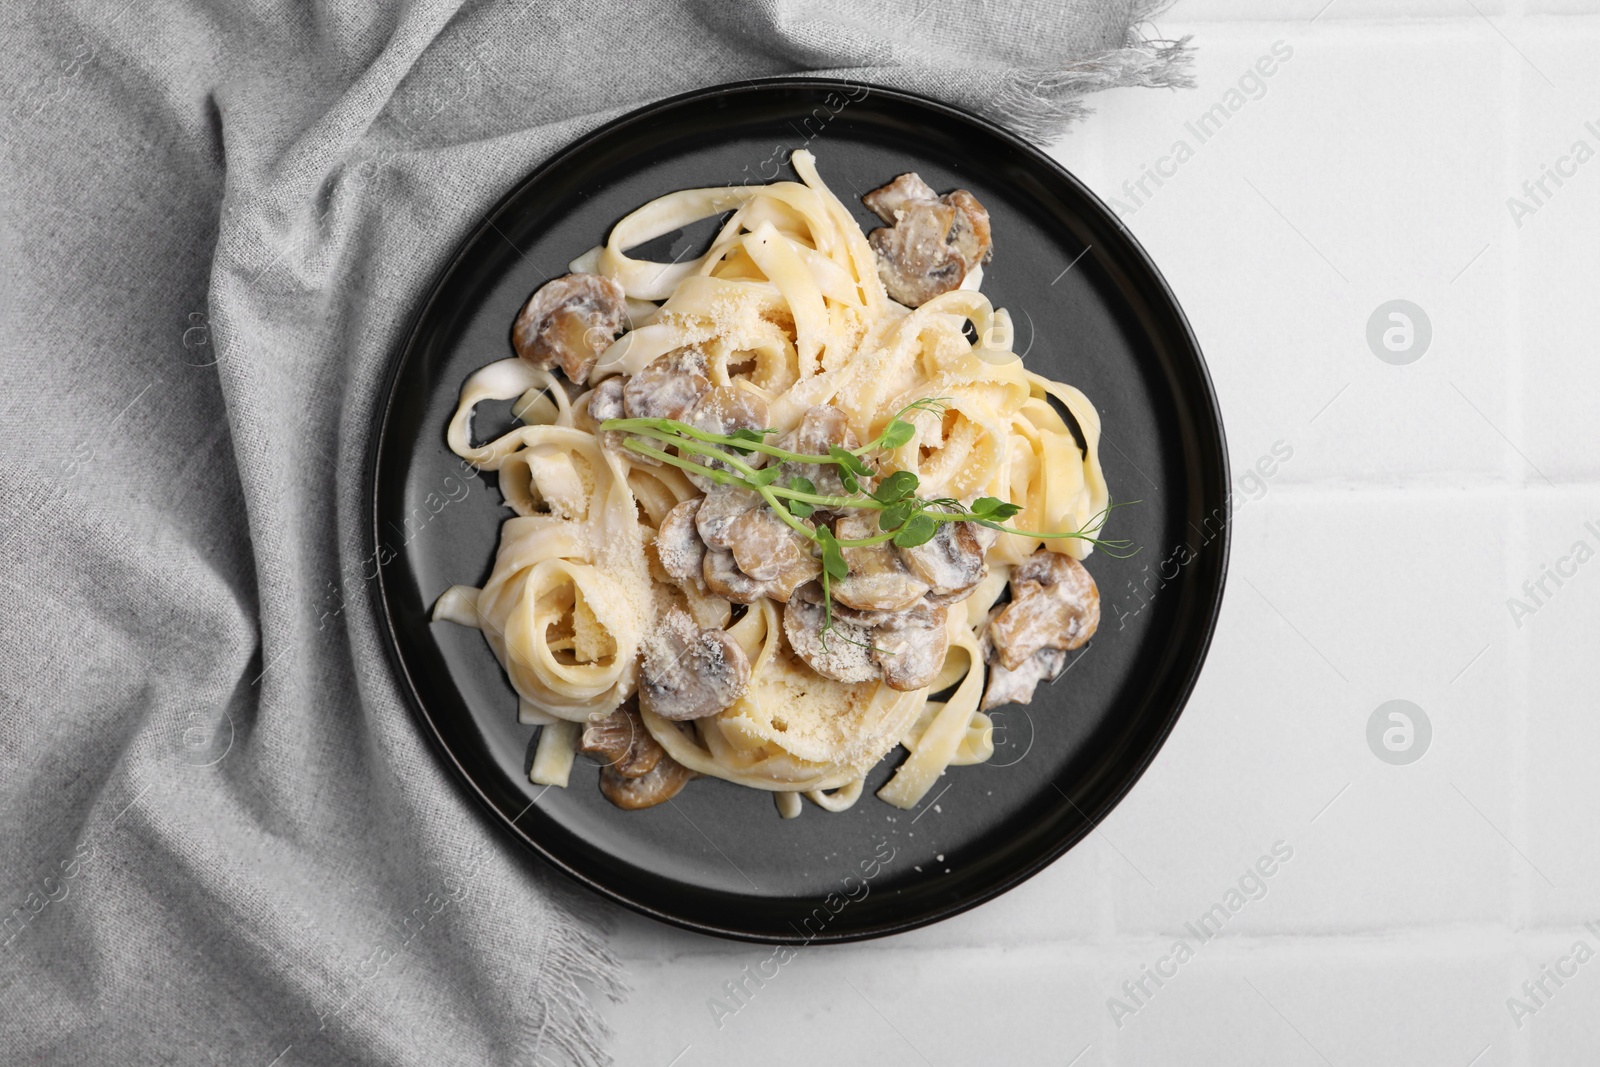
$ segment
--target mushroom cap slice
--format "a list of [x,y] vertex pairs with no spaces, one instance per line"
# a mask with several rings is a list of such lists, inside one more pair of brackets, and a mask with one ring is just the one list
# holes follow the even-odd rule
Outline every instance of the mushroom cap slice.
[[940,199],[956,209],[956,216],[947,240],[961,258],[968,271],[990,258],[992,253],[992,234],[988,212],[969,191],[957,189]]
[[599,356],[626,327],[627,315],[624,291],[617,282],[597,274],[575,273],[552,279],[532,294],[513,324],[512,341],[517,355],[535,366],[545,368],[558,364],[571,381],[582,384]]
[[[868,630],[887,620],[895,612],[854,609],[835,601],[832,606],[832,614],[835,620],[840,620]],[[820,583],[811,583],[800,587],[795,595],[809,603],[819,605],[823,603]]]
[[680,419],[711,389],[704,352],[692,346],[685,346],[662,355],[628,378],[624,392],[624,409],[628,418],[657,418]]
[[[756,430],[768,428],[768,410],[766,402],[753,392],[733,386],[720,386],[708,389],[680,421],[709,433],[729,435],[740,429]],[[692,472],[686,472],[691,481],[703,491],[709,491],[716,484],[706,477]],[[723,462],[693,455],[685,455],[693,462],[726,470],[733,469]],[[746,463],[754,467],[760,467],[766,457],[759,452],[743,457]]]
[[924,601],[907,610],[893,614],[872,630],[872,658],[882,669],[885,682],[891,688],[902,691],[912,691],[929,685],[942,669],[949,645],[948,608]]
[[847,414],[839,408],[829,405],[814,405],[806,410],[800,422],[788,437],[793,439],[796,446],[788,450],[811,455],[827,455],[830,445],[837,444],[850,449],[856,448],[859,442],[849,424]]
[[707,548],[702,565],[702,574],[707,587],[711,593],[735,603],[750,605],[767,594],[767,585],[750,578],[739,569],[731,551],[717,548]]
[[929,586],[929,594],[946,604],[965,598],[987,574],[986,549],[976,532],[983,529],[972,522],[940,522],[933,538],[921,545],[899,548],[900,557],[910,572]]
[[591,392],[588,403],[588,412],[591,419],[597,425],[609,419],[622,418],[624,414],[624,379],[614,375],[597,384]]
[[718,386],[707,391],[694,405],[685,421],[698,428],[712,433],[729,434],[738,429],[765,429],[768,415],[766,402],[754,392],[734,386]]
[[956,219],[956,210],[949,205],[931,201],[917,201],[905,207],[899,221],[892,226],[873,230],[867,239],[877,256],[879,275],[890,297],[905,306],[915,308],[935,297],[959,288],[967,269],[964,260],[947,240]]
[[863,196],[863,203],[889,225],[871,232],[867,240],[877,254],[880,277],[893,300],[914,308],[960,286],[968,273],[991,255],[992,235],[988,213],[970,192],[959,189],[940,197],[913,172]]
[[706,549],[696,527],[696,516],[702,504],[702,498],[692,498],[675,505],[663,518],[655,540],[657,556],[665,572],[675,581],[681,584],[692,584],[698,588],[704,587],[703,560]]
[[1096,631],[1100,615],[1099,595],[1091,575],[1076,559],[1041,548],[1015,569],[1010,579],[1013,600],[992,615],[987,631],[996,658],[1006,669],[1016,671],[1041,648],[1069,651],[1082,646]]
[[907,172],[896,177],[893,181],[864,195],[861,200],[865,206],[876,214],[885,224],[892,225],[897,221],[896,214],[913,201],[938,199],[938,193],[914,172]]
[[[744,536],[735,542],[750,565],[761,573],[773,573],[773,578],[763,580],[752,577],[742,569],[735,551],[711,546],[706,549],[701,566],[701,573],[707,589],[713,594],[736,603],[751,604],[765,596],[782,603],[790,599],[796,587],[817,577],[821,568],[820,561],[809,554],[809,543],[784,525],[782,535],[793,540],[768,541],[764,532],[758,537]],[[764,507],[746,513],[741,522],[752,516],[744,529],[770,530],[758,513],[771,514]],[[759,545],[776,545],[772,560],[759,557]],[[782,523],[772,515],[772,521]]]
[[665,755],[665,750],[648,731],[637,711],[627,707],[619,707],[607,716],[585,722],[579,751],[597,758],[624,778],[637,778],[649,773]]
[[648,772],[638,777],[629,777],[622,774],[613,766],[603,768],[600,775],[600,791],[612,803],[623,810],[638,810],[654,806],[672,799],[696,774],[664,753],[658,763]]
[[881,672],[870,656],[871,630],[835,617],[832,630],[825,643],[821,634],[826,612],[820,603],[795,595],[785,605],[783,617],[784,632],[792,651],[819,675],[846,683],[860,683],[878,678]]
[[1010,670],[1000,663],[990,663],[987,684],[980,708],[983,712],[1007,703],[1029,704],[1039,682],[1056,680],[1065,668],[1067,655],[1065,651],[1052,648],[1042,648],[1029,657],[1017,670]]
[[789,526],[768,507],[760,506],[745,512],[729,528],[728,535],[736,565],[749,577],[764,584],[767,596],[779,601],[788,601],[796,587],[817,578],[821,572],[821,561],[811,552],[811,542]]
[[[907,569],[892,543],[885,542],[876,545],[841,547],[841,553],[850,571],[846,577],[830,583],[833,598],[847,607],[862,611],[903,611],[918,602],[928,592],[929,586]],[[834,534],[840,540],[862,539],[878,534],[876,512],[853,510],[842,515],[835,523]]]
[[613,376],[599,383],[590,394],[587,409],[589,417],[595,425],[603,449],[626,457],[631,461],[643,465],[660,466],[660,461],[652,457],[626,449],[623,443],[627,435],[618,431],[598,431],[598,425],[609,419],[623,418],[624,412],[623,399],[624,385],[622,377]]
[[745,488],[731,485],[714,486],[707,491],[696,513],[695,524],[701,538],[707,546],[718,549],[732,549],[732,529],[735,523],[746,514],[764,505],[761,497]]
[[869,629],[884,622],[897,613],[892,611],[864,610],[857,610],[836,602],[832,608],[835,617]]
[[741,646],[723,629],[698,627],[686,611],[676,608],[668,611],[645,645],[640,674],[639,695],[641,707],[667,720],[680,721],[712,716],[734,703],[746,692],[752,668]]
[[977,523],[971,523],[971,531],[978,545],[986,553],[998,542],[1001,532],[995,528]]

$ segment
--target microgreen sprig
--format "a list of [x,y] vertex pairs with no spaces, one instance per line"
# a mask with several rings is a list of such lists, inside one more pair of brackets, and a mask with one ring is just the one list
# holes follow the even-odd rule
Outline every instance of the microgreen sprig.
[[943,418],[949,397],[921,398],[904,407],[894,415],[876,440],[856,451],[857,455],[872,451],[889,451],[900,447],[912,440],[916,433],[916,426],[902,418],[910,412],[928,412]]
[[765,436],[777,433],[776,429],[741,429],[726,435],[709,432],[673,419],[653,418],[606,419],[600,426],[601,430],[640,434],[663,440],[676,440],[686,438],[709,444],[728,447],[741,454],[760,452],[788,461],[807,463],[832,463],[832,456],[817,456],[794,453],[765,442]]
[[[914,440],[917,426],[902,417],[917,411],[943,416],[946,398],[923,398],[898,411],[875,440],[856,450],[832,444],[827,455],[796,453],[766,441],[775,429],[739,429],[730,434],[712,433],[674,419],[638,418],[604,420],[598,429],[628,434],[623,443],[627,449],[706,478],[718,485],[737,485],[758,494],[783,522],[815,544],[820,561],[825,613],[822,641],[832,629],[831,584],[846,579],[851,571],[843,550],[892,542],[898,547],[913,548],[934,539],[941,523],[967,521],[1004,533],[1041,539],[1073,538],[1085,540],[1118,559],[1135,554],[1131,540],[1098,538],[1111,511],[1125,503],[1109,504],[1076,531],[1034,531],[1004,525],[1023,510],[1020,505],[991,496],[978,497],[968,506],[952,498],[925,499],[916,495],[920,478],[910,470],[895,470],[881,476],[863,457],[872,453],[893,451]],[[827,525],[812,521],[817,510],[840,511],[850,509],[878,511],[878,533],[863,538],[839,539]],[[833,467],[848,496],[819,493],[813,480],[783,470],[789,464]],[[757,452],[778,462],[757,468],[748,458]],[[674,446],[676,455],[655,444]]]

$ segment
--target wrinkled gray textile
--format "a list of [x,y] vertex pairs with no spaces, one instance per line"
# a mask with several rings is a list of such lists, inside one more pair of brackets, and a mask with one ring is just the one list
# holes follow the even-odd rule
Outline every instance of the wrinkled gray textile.
[[372,562],[362,558],[362,464],[379,381],[406,321],[444,259],[483,211],[547,154],[621,111],[694,86],[788,72],[824,71],[920,90],[996,116],[1038,139],[1059,132],[1093,87],[1182,82],[1183,49],[1130,32],[1149,2],[916,0],[517,4],[363,0],[105,1],[9,3],[0,12],[3,103],[0,546],[0,1064],[511,1064],[604,1062],[604,1028],[589,999],[624,988],[601,932],[607,910],[507,843],[448,777],[399,697],[374,624]]

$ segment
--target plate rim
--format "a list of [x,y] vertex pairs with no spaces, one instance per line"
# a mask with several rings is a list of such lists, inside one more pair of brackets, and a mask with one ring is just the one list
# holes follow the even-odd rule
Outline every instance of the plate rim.
[[[714,84],[649,102],[588,130],[549,155],[512,184],[464,235],[428,282],[426,297],[409,317],[379,379],[363,466],[363,551],[378,564],[372,607],[388,664],[414,719],[453,773],[455,788],[463,788],[485,810],[497,831],[508,834],[549,866],[613,903],[671,926],[739,942],[773,945],[862,942],[930,926],[1001,897],[1055,862],[1096,829],[1138,783],[1166,743],[1188,704],[1209,655],[1225,596],[1231,555],[1233,507],[1231,464],[1219,397],[1199,340],[1170,283],[1140,241],[1107,204],[1079,178],[1037,146],[997,122],[962,107],[914,92],[845,78],[783,75]],[[378,556],[381,521],[380,477],[403,367],[415,356],[422,325],[432,314],[446,284],[500,216],[532,184],[581,153],[596,140],[689,103],[740,94],[799,89],[814,92],[862,90],[981,127],[1066,183],[1086,206],[1112,222],[1158,289],[1147,295],[1170,310],[1197,372],[1196,385],[1206,401],[1203,413],[1216,435],[1216,465],[1211,473],[1223,489],[1216,575],[1194,656],[1174,688],[1174,699],[1144,748],[1094,810],[1079,809],[1083,823],[979,891],[907,918],[856,928],[828,929],[810,936],[760,932],[685,917],[614,888],[557,855],[517,824],[531,805],[513,818],[497,805],[449,745],[432,716],[400,649],[386,568]]]

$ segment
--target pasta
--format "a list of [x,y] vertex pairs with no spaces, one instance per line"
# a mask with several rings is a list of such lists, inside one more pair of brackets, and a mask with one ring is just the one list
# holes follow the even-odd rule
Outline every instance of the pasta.
[[[911,174],[873,194],[888,226],[869,237],[819,176],[811,153],[796,150],[790,161],[800,181],[669,193],[638,208],[529,302],[514,334],[520,355],[485,366],[466,380],[446,436],[453,452],[497,476],[508,508],[491,574],[481,589],[455,585],[438,599],[434,618],[480,628],[518,695],[521,722],[543,726],[531,778],[564,786],[577,749],[591,743],[632,762],[611,779],[622,807],[700,774],[775,793],[782,814],[798,815],[797,795],[833,812],[856,803],[868,774],[899,745],[909,753],[877,796],[900,809],[917,806],[947,767],[983,762],[994,752],[986,708],[1000,698],[1025,700],[1095,628],[1099,598],[1082,567],[1111,503],[1099,459],[1100,416],[1082,392],[1029,371],[1011,350],[1011,319],[979,290],[989,239],[987,213],[964,191],[938,198]],[[704,255],[671,265],[629,257],[640,243],[728,212]],[[908,533],[887,541],[890,488],[908,483],[925,514],[922,556]],[[520,425],[480,445],[472,441],[473,409],[490,400],[511,400]],[[906,281],[903,256],[923,223],[935,226],[937,261]],[[860,456],[859,473],[846,458],[829,467],[832,446]],[[670,413],[647,424],[633,417],[635,409]],[[601,429],[607,419],[628,419],[629,429]],[[749,488],[764,477],[781,497]],[[620,729],[610,750],[595,736]]]

